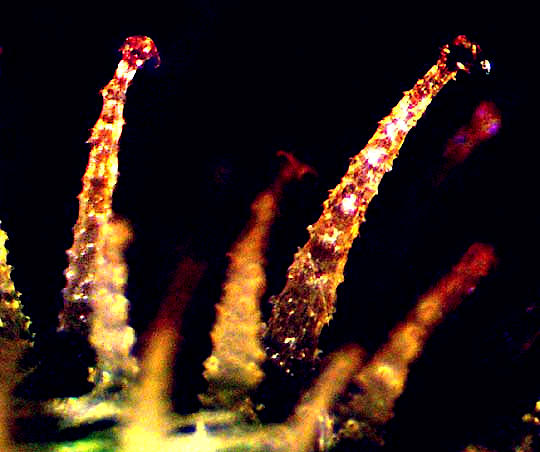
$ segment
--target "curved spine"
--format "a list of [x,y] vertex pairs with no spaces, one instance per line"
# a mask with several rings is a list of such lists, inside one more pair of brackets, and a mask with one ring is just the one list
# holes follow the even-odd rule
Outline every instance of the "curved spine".
[[[329,322],[335,309],[337,287],[344,280],[343,273],[349,250],[358,234],[360,225],[364,222],[367,208],[371,200],[377,193],[378,187],[384,174],[389,171],[407,134],[423,114],[433,98],[449,81],[454,79],[459,70],[468,71],[480,52],[479,47],[462,36],[458,36],[453,43],[442,48],[439,59],[403,98],[379,124],[378,128],[363,150],[351,160],[350,166],[341,181],[330,193],[324,204],[322,214],[316,223],[308,227],[309,238],[306,244],[295,254],[293,262],[288,270],[286,285],[280,294],[271,298],[273,308],[268,327],[269,348],[272,360],[290,374],[307,366],[312,366],[318,353],[318,340],[323,327]],[[453,54],[465,49],[469,52],[471,61],[457,61]]]
[[89,331],[88,320],[91,309],[88,298],[95,287],[97,264],[104,252],[100,243],[100,235],[112,216],[112,197],[118,175],[118,145],[124,123],[123,114],[126,92],[138,68],[151,58],[159,59],[156,47],[150,38],[142,36],[128,37],[121,48],[122,58],[111,81],[101,91],[103,98],[103,108],[87,142],[91,144],[89,160],[83,179],[83,187],[79,197],[79,216],[74,228],[74,241],[72,247],[67,251],[69,263],[65,273],[67,284],[63,291],[64,307],[60,315],[58,330],[72,330],[87,336]]

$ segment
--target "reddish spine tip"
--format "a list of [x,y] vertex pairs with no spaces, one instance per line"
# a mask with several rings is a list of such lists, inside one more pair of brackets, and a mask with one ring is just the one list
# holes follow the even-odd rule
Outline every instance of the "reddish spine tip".
[[160,63],[159,53],[155,44],[152,39],[146,36],[133,36],[126,38],[120,50],[122,53],[122,58],[128,62],[131,65],[141,66],[142,64],[150,59],[154,59],[156,63],[156,68]]
[[478,65],[482,65],[484,60],[481,59],[482,51],[479,45],[469,39],[464,35],[458,35],[452,42],[450,45],[446,45],[442,50],[442,56],[450,70],[462,70],[467,73],[470,73],[473,68]]
[[301,180],[305,175],[310,174],[314,176],[318,175],[315,169],[309,165],[306,164],[297,159],[293,154],[284,150],[279,150],[275,153],[277,157],[284,157],[286,160],[283,166],[282,170],[284,177],[286,181],[295,180],[293,179]]

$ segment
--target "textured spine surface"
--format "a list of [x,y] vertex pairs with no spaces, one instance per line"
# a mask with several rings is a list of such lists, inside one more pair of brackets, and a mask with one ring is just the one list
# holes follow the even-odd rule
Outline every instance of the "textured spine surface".
[[16,291],[14,284],[11,278],[11,272],[12,268],[7,262],[7,250],[4,244],[8,238],[4,230],[0,229],[0,339],[17,340],[21,340],[25,341],[31,339],[31,334],[29,329],[30,323],[30,318],[23,313],[20,298],[20,293]]
[[103,98],[103,105],[101,113],[92,131],[88,141],[91,145],[89,160],[83,179],[83,187],[79,197],[79,215],[73,230],[74,240],[72,247],[67,251],[69,263],[65,272],[66,286],[63,291],[64,307],[59,320],[59,330],[75,331],[85,336],[89,333],[89,316],[92,310],[89,301],[90,295],[95,289],[97,263],[103,258],[104,252],[100,235],[112,217],[112,197],[118,176],[118,146],[124,123],[123,114],[126,92],[138,68],[151,58],[158,59],[158,53],[154,43],[149,37],[135,36],[126,39],[121,49],[122,58],[111,81],[101,91]]
[[367,208],[371,200],[377,193],[378,187],[385,173],[390,170],[407,134],[423,114],[433,98],[450,80],[454,79],[459,69],[468,71],[473,61],[458,61],[453,54],[464,49],[471,60],[475,60],[480,50],[477,46],[460,35],[451,45],[443,47],[439,59],[415,85],[412,89],[404,93],[403,97],[387,117],[380,121],[377,130],[362,151],[351,159],[349,168],[339,184],[333,189],[324,204],[322,214],[316,223],[308,227],[309,237],[307,242],[296,254],[288,271],[286,285],[280,294],[271,298],[273,308],[267,332],[271,359],[288,373],[295,373],[297,367],[301,368],[314,364],[318,351],[318,340],[323,327],[329,322],[335,309],[337,287],[344,279],[343,272],[352,243],[358,234],[360,225],[364,222]]

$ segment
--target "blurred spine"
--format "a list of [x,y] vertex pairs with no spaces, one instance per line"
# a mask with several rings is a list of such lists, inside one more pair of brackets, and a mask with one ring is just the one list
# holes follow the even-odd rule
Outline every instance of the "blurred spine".
[[245,404],[247,393],[258,385],[264,376],[260,366],[266,356],[261,341],[263,329],[259,305],[260,300],[266,288],[265,265],[265,255],[271,227],[278,211],[278,203],[285,185],[291,181],[313,171],[310,167],[300,162],[292,155],[280,150],[277,155],[285,156],[286,160],[273,184],[258,195],[251,205],[251,219],[229,253],[230,263],[224,285],[222,299],[216,307],[217,315],[211,335],[213,346],[212,354],[204,363],[205,370],[204,375],[209,383],[208,393],[200,397],[205,405],[231,408],[239,403]]

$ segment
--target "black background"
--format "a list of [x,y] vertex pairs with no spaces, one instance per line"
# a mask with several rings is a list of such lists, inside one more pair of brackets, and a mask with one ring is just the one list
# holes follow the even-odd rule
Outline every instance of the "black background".
[[[78,207],[76,198],[88,156],[85,142],[102,106],[98,91],[109,81],[119,59],[116,50],[128,35],[143,34],[153,38],[163,59],[160,68],[144,67],[129,88],[120,156],[120,175],[113,208],[132,222],[136,238],[127,255],[130,268],[128,296],[132,304],[132,322],[138,332],[144,331],[164,296],[177,263],[187,254],[209,265],[185,319],[184,342],[178,361],[177,408],[182,411],[196,409],[196,394],[202,386],[201,363],[210,351],[209,331],[227,262],[225,254],[248,218],[249,205],[256,194],[270,184],[279,167],[276,150],[287,149],[317,170],[319,177],[292,184],[285,195],[268,253],[268,295],[280,292],[294,251],[306,241],[305,227],[317,219],[326,194],[344,174],[349,158],[361,149],[373,133],[377,123],[437,59],[439,48],[462,32],[478,42],[493,65],[490,76],[461,76],[442,91],[407,139],[392,172],[385,177],[350,256],[345,281],[339,289],[336,318],[323,334],[322,347],[326,352],[353,340],[372,352],[384,341],[389,330],[414,305],[415,299],[451,267],[474,240],[493,244],[500,264],[471,297],[440,326],[411,371],[406,390],[396,407],[396,418],[387,425],[389,448],[458,451],[470,442],[506,445],[518,437],[519,419],[538,397],[538,376],[531,367],[538,353],[538,268],[539,238],[536,117],[529,108],[531,93],[535,92],[535,44],[530,10],[446,7],[432,12],[418,8],[360,7],[353,2],[315,6],[310,2],[219,2],[183,1],[164,9],[156,5],[126,11],[125,7],[20,8],[0,12],[0,219],[8,235],[13,277],[39,339],[53,336],[64,283],[63,272]],[[481,100],[493,101],[503,113],[500,134],[477,148],[466,162],[454,170],[437,189],[431,185],[447,141],[470,117]]]

